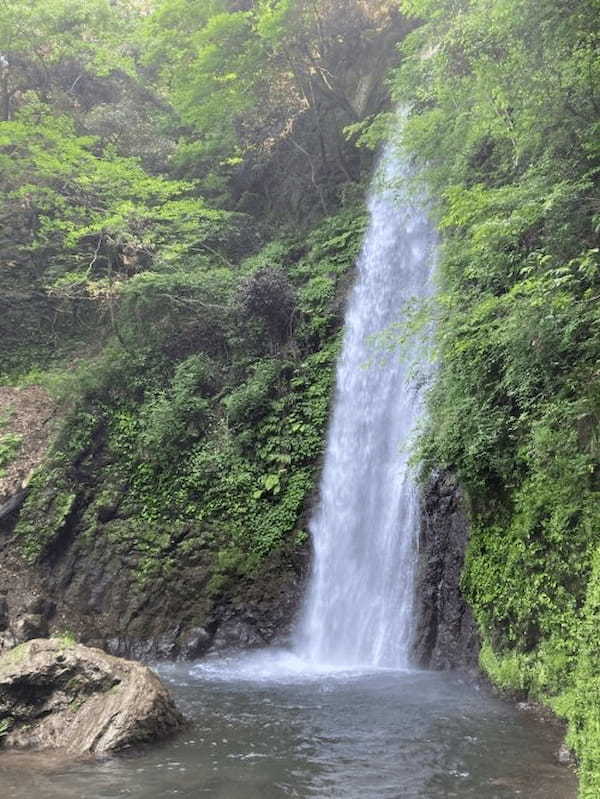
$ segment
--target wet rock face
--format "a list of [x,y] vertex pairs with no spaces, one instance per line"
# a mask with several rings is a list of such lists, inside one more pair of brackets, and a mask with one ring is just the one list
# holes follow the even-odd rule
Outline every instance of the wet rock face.
[[258,647],[285,640],[292,625],[304,587],[304,578],[308,568],[309,548],[275,552],[265,562],[259,573],[239,579],[221,595],[211,594],[206,586],[211,575],[211,562],[202,553],[184,563],[175,573],[141,584],[137,574],[138,563],[134,542],[116,542],[101,534],[91,539],[80,535],[77,526],[59,541],[39,563],[26,564],[20,555],[20,542],[14,531],[15,514],[0,521],[0,653],[22,642],[68,631],[81,643],[104,649],[114,655],[144,660],[194,659],[219,649]]
[[57,407],[55,402],[41,386],[32,386],[19,388],[0,386],[0,417],[4,422],[1,432],[15,435],[18,442],[17,457],[11,460],[0,473],[0,517],[7,515],[23,501],[29,477],[34,469],[38,467],[46,453],[56,420]]
[[0,653],[30,639],[46,637],[49,631],[49,621],[53,616],[56,608],[55,603],[43,596],[38,585],[32,580],[27,568],[15,558],[3,558],[0,546]]
[[414,648],[414,660],[422,667],[436,669],[475,668],[478,662],[479,640],[474,620],[462,594],[460,583],[468,537],[468,521],[459,487],[454,477],[445,471],[432,474],[423,494],[419,550],[419,562],[416,585],[417,607],[417,626]]
[[173,733],[184,724],[184,720],[157,676],[143,665],[113,657],[101,651],[70,643],[60,639],[35,639],[8,651],[0,659],[0,729],[4,734],[0,739],[0,746],[43,750],[58,748],[74,755],[93,754],[121,750],[130,746],[163,738]]

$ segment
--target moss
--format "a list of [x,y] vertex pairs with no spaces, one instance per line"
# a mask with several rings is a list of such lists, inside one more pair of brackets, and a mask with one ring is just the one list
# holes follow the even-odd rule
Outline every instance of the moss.
[[11,669],[23,662],[27,656],[29,649],[29,643],[25,642],[10,649],[6,652],[0,655],[0,672]]
[[74,507],[77,497],[74,487],[70,485],[59,470],[52,469],[36,474],[30,486],[30,491],[21,511],[16,530],[25,559],[31,563],[39,559],[47,550],[65,526]]

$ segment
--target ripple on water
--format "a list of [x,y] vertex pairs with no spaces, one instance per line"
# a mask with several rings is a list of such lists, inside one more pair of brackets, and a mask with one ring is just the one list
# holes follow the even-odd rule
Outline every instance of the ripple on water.
[[177,738],[163,744],[98,762],[68,761],[59,756],[4,755],[0,760],[1,799],[101,799],[122,796],[156,799],[173,796],[220,799],[451,799],[575,799],[575,779],[552,761],[558,743],[556,731],[467,683],[456,675],[413,671],[317,669],[283,651],[206,660],[202,663],[161,665],[159,671],[171,687],[182,710],[194,720],[193,726]]

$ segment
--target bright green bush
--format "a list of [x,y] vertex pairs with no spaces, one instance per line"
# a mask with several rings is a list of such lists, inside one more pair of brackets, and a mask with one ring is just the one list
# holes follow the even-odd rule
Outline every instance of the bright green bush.
[[[198,553],[209,560],[208,592],[213,599],[235,592],[244,576],[253,574],[273,553],[302,545],[305,510],[312,494],[325,437],[340,322],[339,306],[364,226],[361,207],[326,220],[310,234],[308,246],[297,242],[273,243],[242,265],[241,274],[250,274],[274,263],[298,293],[299,310],[289,339],[276,345],[263,329],[237,314],[237,285],[231,274],[216,265],[214,283],[209,274],[185,277],[185,271],[131,280],[116,322],[128,335],[131,352],[115,346],[65,380],[62,387],[73,405],[47,469],[37,475],[16,529],[29,560],[44,558],[68,523],[77,536],[104,537],[108,546],[131,545],[141,554],[136,576],[143,584],[174,573]],[[103,520],[107,508],[119,507],[108,525]],[[190,301],[177,312],[172,297]],[[210,343],[204,347],[204,331],[211,328]],[[144,325],[152,323],[148,336],[143,336]]]
[[584,0],[563,8],[547,0],[476,0],[458,9],[455,3],[408,0],[402,5],[424,22],[405,40],[405,59],[396,76],[396,94],[412,108],[401,136],[420,166],[442,234],[439,299],[435,310],[439,367],[429,403],[431,419],[420,444],[426,467],[443,466],[457,471],[470,499],[473,529],[462,583],[483,636],[482,666],[499,685],[549,703],[570,722],[569,738],[580,760],[582,796],[597,796],[600,783],[598,737],[600,664],[590,641],[598,590],[597,555],[600,520],[599,398],[600,394],[600,255],[597,177],[600,167],[598,93],[600,86],[596,4]]

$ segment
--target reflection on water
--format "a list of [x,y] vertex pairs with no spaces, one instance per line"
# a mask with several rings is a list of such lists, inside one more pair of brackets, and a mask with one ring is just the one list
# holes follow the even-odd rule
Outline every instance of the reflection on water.
[[213,799],[280,799],[284,797],[357,799],[575,799],[575,777],[552,761],[557,742],[556,731],[451,675],[409,671],[343,672],[305,672],[305,664],[287,653],[270,652],[263,655],[195,664],[162,666],[159,671],[171,687],[183,711],[194,720],[193,726],[172,742],[96,762],[70,762],[58,755],[3,755],[0,759],[1,799],[99,799],[123,796],[156,799],[163,797],[209,797]]

